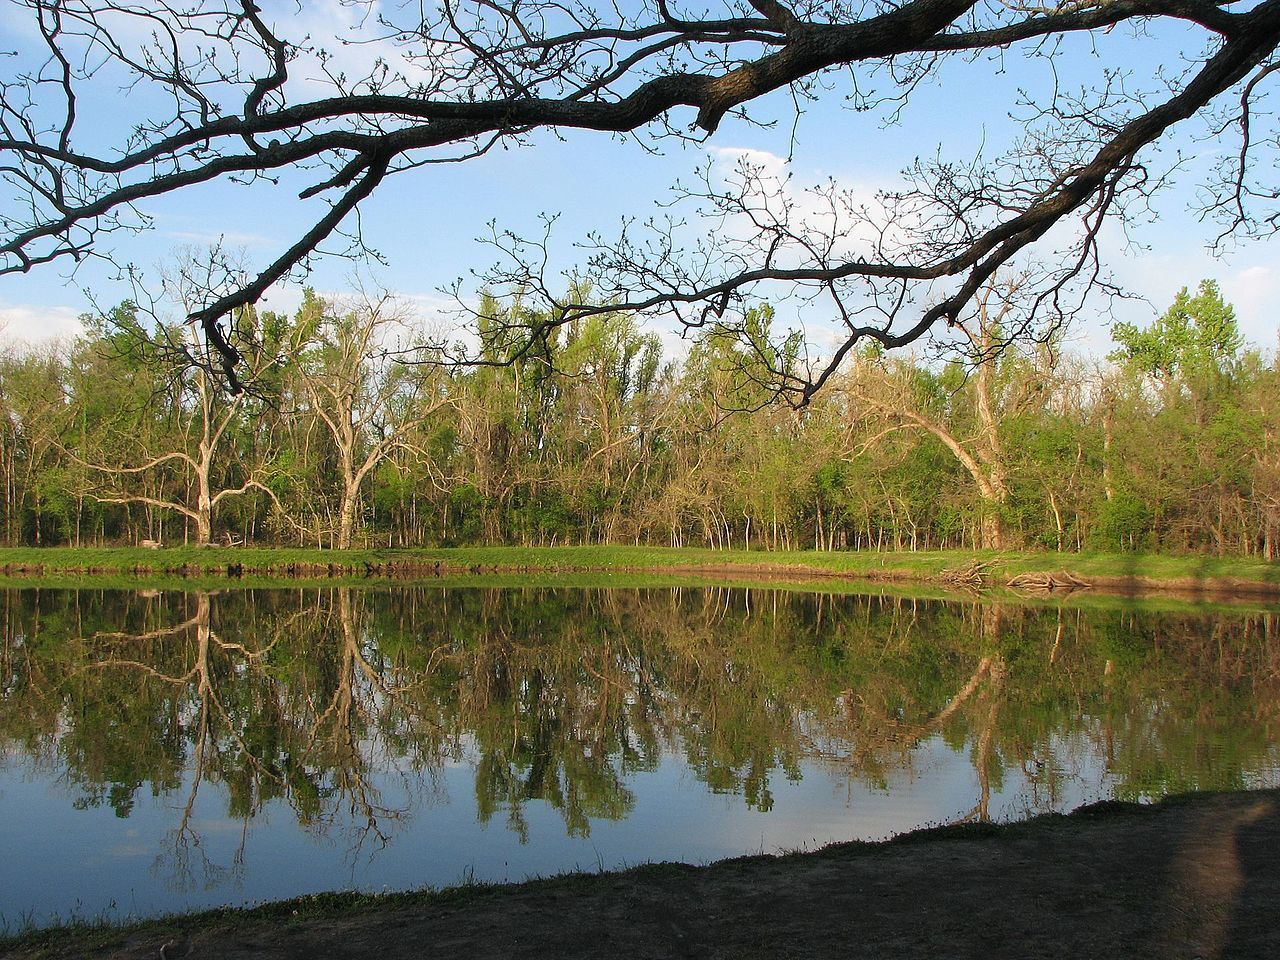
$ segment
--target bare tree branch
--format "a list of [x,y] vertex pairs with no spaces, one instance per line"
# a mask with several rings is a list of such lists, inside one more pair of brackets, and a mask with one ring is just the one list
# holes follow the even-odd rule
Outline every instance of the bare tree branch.
[[[31,23],[44,49],[17,57],[0,90],[0,276],[112,253],[112,234],[144,229],[150,221],[137,204],[221,180],[251,183],[292,169],[317,172],[300,201],[341,192],[295,241],[262,270],[189,318],[202,327],[232,391],[241,390],[240,358],[221,321],[300,268],[389,176],[446,160],[474,162],[498,142],[514,143],[536,128],[704,139],[769,93],[789,89],[800,107],[842,70],[852,78],[854,105],[898,107],[949,58],[1039,49],[1057,38],[1154,21],[1177,21],[1203,34],[1206,51],[1179,77],[1155,76],[1166,94],[1131,93],[1108,73],[1097,89],[1073,98],[1060,90],[1037,110],[1028,139],[998,163],[921,163],[875,212],[845,208],[843,224],[758,219],[751,234],[724,249],[715,231],[692,253],[662,235],[589,242],[593,304],[548,297],[558,323],[605,309],[668,313],[684,323],[728,322],[742,301],[773,285],[840,302],[844,340],[798,391],[803,403],[857,342],[869,339],[891,348],[913,343],[941,323],[953,323],[986,282],[1057,228],[1073,230],[1060,273],[1037,294],[1051,305],[1074,278],[1099,279],[1095,239],[1103,221],[1145,201],[1163,180],[1142,159],[1152,144],[1196,114],[1235,104],[1240,153],[1208,209],[1223,213],[1234,233],[1273,231],[1280,216],[1269,209],[1280,194],[1250,176],[1256,150],[1277,148],[1276,136],[1258,135],[1259,108],[1280,42],[1280,0],[1264,0],[1236,13],[1230,0],[1087,0],[1045,5],[913,0],[894,6],[801,0],[721,0],[696,15],[660,0],[623,7],[552,1],[446,0],[437,8],[371,11],[364,42],[386,53],[356,77],[334,68],[320,40],[296,36],[288,15],[252,0],[226,0],[189,6],[170,0],[128,5],[91,0],[11,0],[12,16]],[[93,147],[82,126],[84,91],[105,83],[140,92],[141,116],[121,125],[114,145]],[[491,279],[511,290],[560,290],[514,242]],[[750,208],[750,195],[708,192],[703,198],[720,218]]]

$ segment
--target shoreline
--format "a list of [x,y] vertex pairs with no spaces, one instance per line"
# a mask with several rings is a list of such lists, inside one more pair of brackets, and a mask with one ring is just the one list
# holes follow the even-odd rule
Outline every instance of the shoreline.
[[379,895],[335,893],[113,926],[88,925],[31,932],[0,940],[0,954],[26,960],[90,955],[117,960],[161,956],[268,958],[315,956],[392,959],[420,955],[426,943],[447,955],[476,957],[597,956],[852,957],[1041,957],[1069,953],[1099,957],[1268,957],[1280,950],[1280,924],[1272,912],[1280,887],[1280,789],[1181,795],[1150,805],[1108,801],[1007,825],[972,823],[916,830],[885,841],[836,844],[811,852],[748,856],[705,865],[651,864],[617,872],[573,874],[516,883]]
[[[1280,562],[1190,556],[1061,554],[1024,551],[938,551],[927,553],[781,552],[616,546],[592,547],[496,547],[332,550],[299,548],[181,547],[153,549],[129,547],[0,547],[0,584],[17,585],[62,577],[129,577],[144,583],[150,578],[209,579],[230,582],[251,578],[285,582],[349,579],[400,582],[497,574],[528,575],[617,574],[749,579],[763,581],[856,581],[868,583],[921,584],[961,591],[1014,590],[1021,596],[1062,597],[1082,590],[1107,595],[1134,596],[1166,595],[1183,599],[1280,601]],[[1022,590],[1008,582],[1017,576],[1042,583]]]

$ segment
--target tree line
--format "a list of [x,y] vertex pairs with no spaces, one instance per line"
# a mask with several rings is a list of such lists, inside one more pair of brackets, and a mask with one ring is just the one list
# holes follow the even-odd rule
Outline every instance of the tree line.
[[959,346],[946,359],[863,349],[801,410],[773,401],[777,383],[802,363],[765,304],[750,311],[732,332],[709,324],[677,359],[629,313],[605,312],[545,325],[527,307],[486,298],[479,304],[479,363],[452,366],[390,297],[334,302],[308,291],[293,316],[244,308],[237,317],[243,393],[229,394],[217,374],[217,359],[190,324],[157,322],[132,301],[85,320],[86,334],[70,344],[8,345],[0,353],[0,463],[5,502],[0,536],[9,544],[231,543],[318,546],[642,544],[728,548],[919,550],[973,547],[1187,551],[1275,558],[1280,547],[1280,359],[1246,343],[1216,284],[1181,291],[1167,311],[1147,328],[1117,324],[1114,350],[1106,359],[1074,355],[1055,333],[1021,337],[1015,285],[989,285],[969,320],[955,324]]

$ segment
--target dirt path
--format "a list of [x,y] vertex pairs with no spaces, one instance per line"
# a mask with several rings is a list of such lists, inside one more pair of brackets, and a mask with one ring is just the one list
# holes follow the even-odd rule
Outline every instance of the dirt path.
[[17,950],[11,956],[138,958],[174,957],[207,958],[365,958],[454,957],[471,959],[532,957],[881,958],[1280,958],[1280,791],[1183,797],[1153,808],[1105,803],[1068,817],[1049,817],[1006,828],[944,828],[882,844],[845,844],[812,854],[742,859],[700,868],[664,864],[613,875],[545,881],[457,898],[306,921],[243,916],[204,922],[184,936],[172,930],[123,931],[105,943],[101,936]]

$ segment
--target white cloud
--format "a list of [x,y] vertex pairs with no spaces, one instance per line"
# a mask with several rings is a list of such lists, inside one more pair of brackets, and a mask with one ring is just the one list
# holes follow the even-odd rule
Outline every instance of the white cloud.
[[[1106,264],[1124,289],[1146,299],[1119,305],[1116,310],[1117,318],[1141,326],[1149,325],[1167,308],[1181,288],[1195,289],[1202,279],[1218,281],[1224,299],[1235,308],[1240,331],[1250,343],[1268,349],[1277,347],[1277,330],[1280,325],[1280,269],[1271,266],[1268,248],[1260,246],[1242,248],[1219,258],[1207,252],[1193,235],[1180,240],[1175,236],[1157,239],[1150,250],[1133,250],[1123,246],[1118,230],[1113,227],[1103,233],[1102,253]],[[1100,320],[1086,334],[1087,349],[1104,353],[1112,348],[1108,321]]]
[[34,345],[55,340],[70,340],[82,334],[84,330],[78,319],[80,311],[66,305],[42,306],[19,304],[0,304],[0,341],[11,343],[15,342]]
[[785,158],[767,151],[746,147],[736,147],[707,145],[706,150],[716,164],[718,172],[722,175],[729,174],[742,163],[745,162],[758,169],[765,175],[777,179],[781,179],[787,177],[789,161]]
[[[899,207],[891,211],[882,194],[888,183],[846,170],[829,173],[817,168],[801,168],[782,156],[746,147],[707,147],[713,188],[735,199],[724,211],[715,226],[720,250],[739,259],[735,265],[757,266],[763,249],[772,249],[772,265],[783,268],[820,267],[863,259],[872,262],[899,260],[925,227],[922,209]],[[780,283],[754,291],[768,300],[776,310],[774,332],[801,330],[809,345],[811,363],[821,363],[846,341],[847,330],[839,311],[822,285]],[[914,285],[900,304],[875,285],[852,282],[841,291],[841,305],[863,323],[888,324],[890,310],[900,309],[902,318],[911,318],[948,291],[946,282]]]
[[[1100,242],[1104,270],[1134,299],[1114,301],[1108,311],[1106,301],[1098,297],[1068,332],[1075,348],[1099,357],[1114,349],[1110,330],[1115,321],[1122,320],[1142,326],[1150,324],[1165,310],[1181,287],[1195,288],[1202,279],[1217,279],[1225,299],[1234,305],[1241,332],[1250,343],[1268,350],[1280,349],[1280,268],[1274,265],[1274,244],[1244,245],[1219,258],[1205,251],[1203,232],[1192,222],[1172,217],[1157,223],[1133,227],[1138,242],[1149,248],[1133,247],[1115,222],[1105,225]],[[818,233],[837,234],[827,254],[836,259],[869,255],[880,243],[889,257],[916,225],[905,218],[892,221],[877,193],[892,183],[841,169],[834,172],[830,183],[842,193],[840,202],[834,206],[810,185],[823,178],[820,170],[804,169],[777,154],[745,147],[705,147],[718,187],[740,181],[743,163],[755,171],[755,183],[768,195],[755,203],[756,210],[775,216],[784,206],[792,222],[806,224]],[[741,214],[727,218],[723,225],[730,239],[746,243],[753,233],[752,224]],[[805,307],[805,324],[820,348],[839,338],[839,329],[823,338],[819,311]],[[921,290],[914,295],[917,304],[927,304],[950,290]],[[804,252],[787,252],[786,266]]]
[[1235,306],[1241,329],[1250,340],[1263,347],[1274,348],[1278,346],[1277,339],[1280,328],[1280,310],[1276,309],[1280,301],[1280,270],[1264,265],[1251,265],[1241,269],[1229,271],[1222,276],[1223,295]]
[[225,232],[218,233],[203,231],[165,231],[165,236],[203,247],[220,247],[224,249],[243,247],[263,247],[272,246],[275,242],[270,238],[259,234],[249,233]]
[[301,5],[292,2],[271,4],[267,10],[268,21],[278,35],[304,47],[313,45],[324,52],[324,64],[317,56],[305,54],[291,65],[291,85],[317,83],[327,87],[330,82],[325,75],[344,75],[348,83],[378,74],[384,64],[395,74],[401,74],[410,84],[427,82],[431,77],[426,68],[405,54],[422,52],[422,43],[412,47],[398,47],[383,40],[389,31],[382,24],[383,19],[410,27],[397,5],[388,6],[376,0],[363,3],[352,3],[341,0],[309,0]]
[[760,244],[760,224],[778,225],[806,239],[806,245],[786,238],[775,251],[775,263],[781,266],[812,265],[817,250],[822,260],[833,261],[863,257],[874,260],[888,255],[883,248],[903,239],[907,225],[900,212],[896,221],[888,215],[876,185],[862,177],[826,176],[816,170],[797,170],[788,159],[767,151],[746,147],[707,147],[717,188],[738,197],[747,211],[733,211],[723,222],[723,237],[730,243],[742,243],[747,251]]

